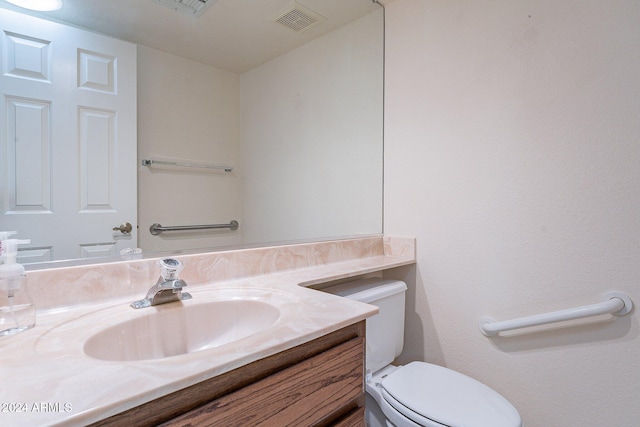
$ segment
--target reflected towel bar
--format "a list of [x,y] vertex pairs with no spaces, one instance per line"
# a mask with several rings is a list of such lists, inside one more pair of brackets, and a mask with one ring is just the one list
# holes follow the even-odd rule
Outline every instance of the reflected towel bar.
[[230,223],[226,224],[216,224],[202,225],[180,226],[169,226],[163,227],[161,224],[155,223],[150,226],[150,233],[153,235],[158,235],[163,232],[170,231],[187,231],[196,230],[215,229],[219,229],[228,228],[231,230],[237,230],[239,226],[239,222],[233,219]]
[[631,300],[626,294],[618,292],[610,292],[605,295],[606,300],[600,303],[568,309],[502,321],[496,321],[487,318],[481,319],[480,326],[481,332],[486,336],[493,336],[501,332],[528,327],[541,325],[607,314],[611,314],[617,316],[621,316],[630,312],[633,308],[633,304]]
[[149,167],[155,165],[178,167],[189,168],[205,169],[216,170],[223,170],[226,172],[233,172],[233,166],[227,165],[208,163],[195,162],[186,160],[170,160],[148,159],[143,159],[141,162],[142,166],[146,166]]

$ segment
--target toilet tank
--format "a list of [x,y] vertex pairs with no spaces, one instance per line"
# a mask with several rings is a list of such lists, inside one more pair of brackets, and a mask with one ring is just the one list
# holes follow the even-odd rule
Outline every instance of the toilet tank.
[[379,307],[379,313],[366,320],[366,368],[368,373],[373,373],[390,364],[401,353],[404,342],[404,324],[406,284],[401,281],[376,278],[370,278],[340,284],[322,289],[323,291],[373,305]]

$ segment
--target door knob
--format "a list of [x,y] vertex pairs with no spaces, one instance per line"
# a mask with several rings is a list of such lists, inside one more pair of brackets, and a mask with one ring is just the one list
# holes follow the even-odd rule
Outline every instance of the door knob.
[[113,230],[114,231],[119,231],[123,234],[129,234],[132,230],[132,225],[129,223],[127,222],[122,224],[118,227],[114,227]]

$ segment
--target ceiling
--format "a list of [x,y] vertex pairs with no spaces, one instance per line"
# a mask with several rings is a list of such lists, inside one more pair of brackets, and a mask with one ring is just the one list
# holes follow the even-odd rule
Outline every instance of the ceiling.
[[[324,21],[304,31],[297,32],[273,22],[269,19],[291,4],[293,0],[217,0],[199,17],[193,17],[165,7],[151,0],[64,0],[64,7],[59,11],[31,14],[81,27],[197,61],[240,74],[283,54],[325,33],[330,32],[380,7],[372,0],[298,0],[297,3],[324,17]],[[25,13],[25,10],[10,5],[1,0],[0,6]]]

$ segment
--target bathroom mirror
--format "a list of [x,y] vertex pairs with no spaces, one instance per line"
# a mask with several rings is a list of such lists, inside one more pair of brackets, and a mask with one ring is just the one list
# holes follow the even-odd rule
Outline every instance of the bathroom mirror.
[[[75,256],[58,256],[39,235],[37,224],[19,229],[19,237],[32,239],[30,250],[23,252],[23,262],[55,261],[72,258],[119,256],[112,241],[124,242],[127,247],[141,248],[144,254],[228,247],[263,245],[278,242],[377,234],[382,232],[383,9],[373,0],[108,0],[66,0],[59,11],[32,13],[0,1],[1,8],[31,15],[129,42],[136,46],[137,84],[137,154],[128,160],[135,166],[135,178],[129,180],[137,192],[137,218],[114,218],[113,229],[131,222],[134,232],[129,234],[109,229],[106,238],[95,242],[96,251],[78,249]],[[164,232],[153,236],[148,228],[156,222],[165,227],[228,223],[238,220],[239,228]],[[149,159],[183,162],[177,166],[141,164]],[[207,168],[219,164],[230,166],[231,172]],[[34,222],[42,221],[43,215],[32,215]],[[56,167],[47,172],[55,179]],[[193,5],[201,11],[185,10]]]

